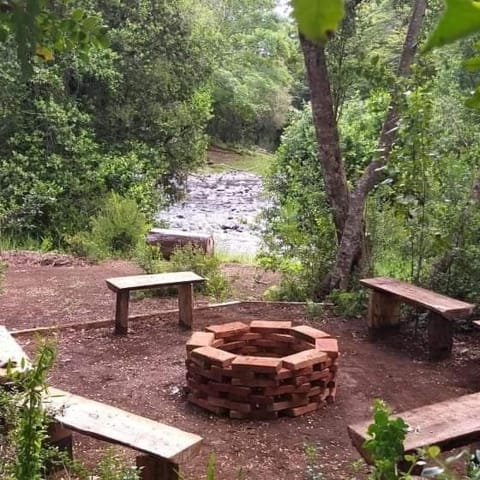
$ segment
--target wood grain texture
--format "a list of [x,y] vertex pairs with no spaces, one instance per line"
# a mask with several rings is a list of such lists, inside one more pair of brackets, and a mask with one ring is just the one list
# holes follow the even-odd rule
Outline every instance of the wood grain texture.
[[388,293],[381,292],[374,290],[370,294],[369,300],[368,317],[368,328],[373,329],[383,327],[396,325],[400,322],[401,308],[401,300],[395,295]]
[[182,463],[198,452],[202,441],[201,437],[161,423],[88,399],[54,388],[49,388],[44,400],[44,405],[53,412],[55,419],[65,427],[80,433],[105,441],[129,447],[141,452],[159,457],[174,463]]
[[402,298],[404,302],[419,306],[435,312],[447,318],[467,317],[473,313],[475,305],[448,297],[414,285],[395,279],[384,277],[379,277],[375,278],[365,279],[360,280],[360,284],[378,291],[392,294]]
[[178,295],[179,317],[179,322],[180,326],[185,328],[192,329],[193,319],[193,287],[192,283],[186,283],[178,285]]
[[134,290],[150,288],[156,288],[187,283],[197,283],[205,281],[204,278],[192,272],[173,272],[169,273],[140,275],[135,275],[111,278],[106,280],[108,288],[116,292],[120,290]]
[[[401,417],[410,427],[405,439],[405,452],[412,452],[421,447],[429,445],[437,445],[444,450],[468,444],[473,441],[480,439],[480,418],[475,413],[480,407],[480,392],[475,394],[467,395],[400,413],[393,417]],[[348,426],[348,432],[354,446],[366,460],[370,461],[368,453],[362,446],[367,437],[367,428],[373,421],[369,420]]]

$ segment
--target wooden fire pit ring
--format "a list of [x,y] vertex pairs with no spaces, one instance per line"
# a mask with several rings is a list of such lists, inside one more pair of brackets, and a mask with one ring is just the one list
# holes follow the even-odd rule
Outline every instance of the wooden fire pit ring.
[[281,416],[297,416],[312,412],[335,400],[338,351],[338,342],[327,333],[305,325],[294,326],[288,321],[253,321],[248,324],[241,322],[234,322],[206,327],[205,332],[194,332],[187,343],[187,379],[188,401],[215,414],[237,419],[272,419]]

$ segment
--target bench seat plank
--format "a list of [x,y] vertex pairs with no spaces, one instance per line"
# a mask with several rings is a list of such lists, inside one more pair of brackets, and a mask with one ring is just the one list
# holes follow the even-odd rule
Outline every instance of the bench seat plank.
[[0,326],[0,368],[6,368],[7,364],[11,363],[13,367],[20,368],[23,360],[26,369],[30,364],[29,360],[26,354],[9,332],[5,326]]
[[106,280],[107,286],[115,292],[126,290],[134,290],[150,288],[154,288],[189,283],[197,283],[205,281],[204,278],[192,272],[172,272],[170,273],[138,275],[111,278]]
[[447,318],[463,317],[467,317],[473,313],[475,305],[448,297],[414,285],[398,280],[386,277],[379,277],[375,278],[365,279],[360,280],[361,284],[367,287],[378,291],[395,295],[401,298],[406,302],[422,307],[435,312]]
[[112,443],[116,443],[144,453],[162,458],[178,464],[185,461],[198,452],[202,440],[200,436],[133,414],[117,408],[54,388],[49,388],[44,400],[44,405],[51,410],[55,419],[64,426],[74,431]]
[[[480,410],[480,393],[476,393],[406,411],[395,416],[403,418],[410,427],[410,431],[407,433],[404,446],[407,453],[429,445],[436,445],[445,450],[465,445],[480,439],[480,417],[474,413]],[[366,460],[369,461],[368,453],[362,446],[367,437],[367,429],[373,420],[369,420],[348,426],[348,432],[353,444]]]

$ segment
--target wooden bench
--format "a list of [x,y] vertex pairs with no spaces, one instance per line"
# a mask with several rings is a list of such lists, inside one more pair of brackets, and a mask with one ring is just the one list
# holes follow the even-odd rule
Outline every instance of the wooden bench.
[[[480,440],[480,418],[476,414],[480,408],[480,393],[467,395],[403,412],[395,416],[403,419],[409,426],[404,445],[405,453],[411,453],[422,447],[430,445],[436,445],[445,450],[467,445]],[[369,420],[348,426],[348,433],[354,446],[366,461],[372,463],[368,452],[363,446],[364,442],[368,439],[367,430],[373,420]]]
[[450,355],[453,343],[453,320],[459,318],[468,318],[473,312],[475,305],[445,296],[420,287],[415,286],[399,280],[383,277],[359,280],[361,284],[371,289],[368,311],[368,324],[370,337],[374,339],[383,328],[397,325],[400,321],[400,307],[402,303],[406,303],[429,310],[427,328],[430,360],[440,360],[446,358]]
[[[54,420],[48,431],[49,443],[72,453],[72,430],[97,439],[131,448],[141,453],[136,458],[137,467],[141,468],[140,475],[141,480],[181,480],[180,465],[186,462],[199,451],[202,440],[200,436],[139,416],[117,408],[54,388],[49,387],[43,398],[43,404],[50,412]],[[26,354],[4,326],[0,326],[0,384],[7,379],[6,367],[17,368],[29,368],[31,364]]]
[[54,388],[49,388],[44,398],[44,404],[53,414],[56,421],[64,428],[101,440],[131,448],[141,453],[137,458],[137,466],[141,468],[141,479],[146,480],[176,480],[181,478],[179,465],[186,462],[199,451],[202,440],[200,436],[136,415],[114,407]]
[[169,273],[129,276],[112,278],[106,280],[108,288],[116,293],[115,330],[115,334],[125,335],[128,331],[128,317],[129,299],[130,291],[134,290],[151,289],[172,286],[178,286],[179,322],[181,326],[191,329],[193,318],[193,285],[196,283],[205,282],[204,278],[192,272],[175,272]]

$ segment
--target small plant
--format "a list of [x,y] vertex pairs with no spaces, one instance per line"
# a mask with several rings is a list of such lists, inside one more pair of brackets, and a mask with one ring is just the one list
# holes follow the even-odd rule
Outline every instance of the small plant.
[[44,479],[46,461],[49,456],[48,450],[43,446],[47,437],[48,415],[42,407],[42,396],[45,390],[47,373],[53,364],[55,357],[55,347],[49,343],[43,343],[40,348],[31,368],[25,368],[25,362],[18,371],[14,371],[10,368],[6,371],[13,383],[13,392],[4,394],[0,403],[0,419],[9,419],[9,424],[4,431],[3,446],[10,455],[6,457],[3,467],[5,473],[13,479],[18,480],[40,480]]
[[366,294],[363,290],[357,291],[351,291],[333,290],[328,297],[329,300],[335,304],[335,313],[340,316],[349,317],[355,317],[364,315],[366,312],[367,299]]
[[165,261],[162,256],[158,247],[152,246],[141,246],[137,251],[137,261],[142,268],[148,273],[157,273],[181,271],[192,271],[208,280],[202,284],[195,285],[196,290],[209,296],[219,301],[225,300],[230,292],[230,285],[227,279],[220,270],[220,260],[214,256],[206,254],[198,248],[189,244],[175,250],[169,261]]
[[102,208],[97,215],[91,218],[91,228],[89,232],[81,232],[66,239],[73,253],[95,260],[99,260],[110,257],[116,257],[127,258],[133,255],[139,243],[143,241],[149,228],[146,217],[140,210],[134,200],[112,193],[107,198]]
[[305,445],[304,450],[307,462],[304,479],[307,480],[323,480],[323,477],[320,471],[317,461],[317,451],[314,445]]
[[99,480],[139,480],[140,476],[140,472],[137,468],[126,465],[120,457],[114,453],[113,449],[108,449],[100,461],[95,471],[95,474]]
[[308,318],[311,319],[315,319],[321,317],[324,312],[324,306],[322,303],[318,303],[310,301],[307,301],[306,306],[306,313]]
[[371,438],[364,442],[364,447],[370,454],[375,468],[370,480],[399,480],[398,463],[404,459],[404,442],[408,427],[402,418],[390,418],[391,411],[385,403],[378,399],[374,401],[373,410],[373,418],[374,422],[369,426],[367,432]]

